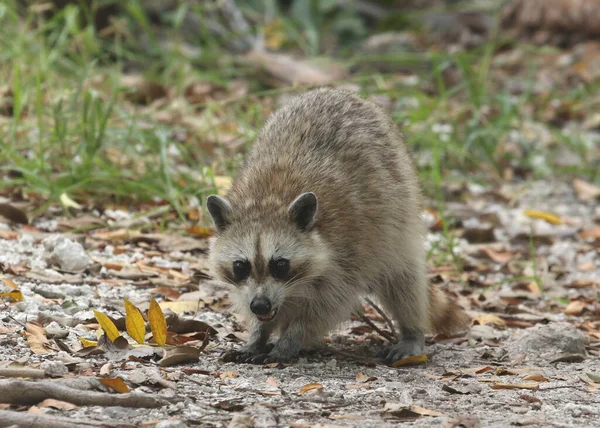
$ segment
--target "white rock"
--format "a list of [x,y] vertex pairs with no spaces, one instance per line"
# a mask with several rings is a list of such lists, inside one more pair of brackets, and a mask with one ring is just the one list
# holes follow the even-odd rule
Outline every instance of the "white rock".
[[74,272],[81,271],[88,267],[91,263],[91,261],[81,244],[74,242],[69,239],[59,235],[52,235],[44,240],[43,243],[47,253],[46,259],[49,264],[58,264],[62,270]]
[[65,364],[59,361],[45,361],[39,366],[46,371],[46,374],[52,377],[60,377],[64,376],[68,374],[68,369]]

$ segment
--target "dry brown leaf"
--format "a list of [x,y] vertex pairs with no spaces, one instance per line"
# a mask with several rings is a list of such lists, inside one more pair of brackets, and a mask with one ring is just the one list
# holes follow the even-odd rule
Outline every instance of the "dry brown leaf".
[[14,240],[19,238],[20,234],[19,232],[10,230],[0,230],[0,239],[9,240]]
[[497,383],[490,386],[491,388],[496,390],[503,389],[520,389],[535,390],[539,389],[539,384],[537,383],[525,383],[513,384]]
[[115,263],[106,263],[102,265],[109,270],[121,271],[124,267],[123,265]]
[[[149,293],[154,295],[159,294],[172,301],[176,301],[181,295],[181,292],[175,289],[168,287],[157,287],[159,288],[152,289],[148,291]],[[162,310],[166,309],[166,307],[163,307],[162,304],[167,302],[162,302],[160,303]]]
[[95,216],[87,214],[83,214],[74,218],[67,218],[61,219],[57,221],[57,229],[62,232],[71,230],[76,229],[82,229],[91,230],[106,227],[107,225],[105,221]]
[[596,267],[594,261],[590,260],[589,261],[581,264],[577,266],[577,268],[579,271],[586,272],[591,272],[595,271]]
[[50,399],[46,399],[36,405],[39,407],[45,407],[52,408],[60,410],[74,410],[78,408],[78,406],[74,404],[67,402],[48,398]]
[[520,394],[519,397],[520,398],[526,401],[531,404],[538,403],[542,404],[542,401],[536,397],[526,394]]
[[318,390],[319,391],[323,390],[323,388],[322,384],[318,383],[312,383],[304,385],[300,388],[299,393],[302,394],[306,393],[310,391]]
[[490,324],[502,327],[506,327],[506,322],[501,318],[496,315],[492,314],[481,314],[473,319],[473,325],[486,325]]
[[362,372],[358,372],[356,376],[356,381],[360,383],[364,383],[373,381],[377,379],[377,377],[367,375]]
[[597,226],[592,228],[584,230],[580,233],[581,238],[586,239],[600,239],[600,226]]
[[99,378],[98,380],[103,384],[118,393],[126,393],[130,392],[130,389],[121,378]]
[[171,366],[183,363],[192,362],[197,362],[201,352],[201,348],[194,347],[190,346],[178,346],[174,348],[170,348],[165,350],[163,358],[158,362],[161,367]]
[[1,280],[4,284],[6,286],[10,288],[15,290],[19,288],[18,287],[16,283],[12,279],[8,278],[1,278]]
[[599,284],[596,281],[592,280],[587,280],[583,279],[581,280],[576,280],[570,283],[565,285],[566,288],[582,288],[593,287]]
[[187,252],[197,250],[206,250],[208,246],[206,241],[192,237],[188,237],[179,235],[162,235],[157,244],[159,250],[168,253],[176,251]]
[[267,385],[275,387],[279,387],[280,386],[279,382],[273,377],[271,375],[270,378],[269,376],[265,382]]
[[563,311],[565,314],[570,315],[576,316],[581,315],[586,308],[586,304],[583,302],[579,300],[574,300],[576,301],[571,301]]
[[577,178],[573,179],[573,186],[576,193],[579,199],[583,201],[592,201],[600,199],[600,187]]
[[222,379],[232,378],[236,378],[239,377],[239,373],[234,371],[227,371],[219,373],[219,377]]
[[207,238],[213,235],[214,233],[214,229],[210,228],[203,227],[198,225],[194,225],[194,226],[184,229],[187,230],[185,231],[197,237],[202,238]]
[[144,76],[137,74],[133,74],[131,75],[124,75],[121,79],[121,86],[131,90],[126,93],[126,97],[133,103],[147,105],[158,99],[167,97],[168,93],[165,87],[158,83],[147,80]]
[[509,251],[498,251],[493,248],[489,246],[480,247],[482,251],[492,260],[497,263],[503,264],[507,263],[513,259],[515,255]]
[[480,424],[478,419],[474,418],[466,417],[459,417],[461,418],[446,419],[442,424],[442,428],[480,428]]
[[117,230],[105,230],[97,231],[92,234],[92,238],[102,240],[113,242],[120,242],[129,240],[133,238],[142,236],[142,232],[138,230],[119,229]]
[[9,204],[5,203],[0,203],[0,216],[4,217],[11,222],[19,224],[28,224],[28,219],[26,214],[21,210]]
[[217,85],[213,82],[205,81],[196,81],[189,84],[184,91],[184,97],[186,98],[187,102],[193,105],[197,105],[225,99],[230,96],[230,95],[224,86]]
[[42,355],[54,352],[49,341],[46,336],[46,331],[44,327],[36,323],[30,322],[25,324],[26,334],[26,338],[29,346],[31,350],[34,354],[38,354]]
[[398,403],[386,403],[382,411],[382,418],[385,419],[413,420],[423,416],[438,417],[444,416],[444,414],[440,412],[428,409],[415,405],[409,405]]

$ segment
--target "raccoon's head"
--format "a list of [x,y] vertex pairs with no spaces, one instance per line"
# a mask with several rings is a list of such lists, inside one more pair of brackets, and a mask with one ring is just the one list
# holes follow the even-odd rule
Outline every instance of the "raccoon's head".
[[217,237],[211,250],[211,258],[215,275],[219,279],[235,286],[234,303],[237,310],[256,317],[261,322],[272,322],[281,310],[293,310],[299,299],[310,296],[310,290],[306,290],[329,264],[329,253],[315,226],[317,219],[318,204],[315,193],[302,193],[289,206],[267,201],[252,201],[242,206],[234,206],[224,198],[214,195],[207,197],[207,208],[213,219],[217,230]]

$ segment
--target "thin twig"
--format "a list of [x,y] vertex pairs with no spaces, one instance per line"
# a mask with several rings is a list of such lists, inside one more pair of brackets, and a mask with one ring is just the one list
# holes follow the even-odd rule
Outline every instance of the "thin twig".
[[378,327],[367,317],[363,314],[359,314],[360,318],[379,334],[386,339],[391,342],[395,342],[395,340],[393,334],[382,330]]
[[399,336],[396,331],[394,327],[393,323],[390,318],[386,315],[384,311],[370,299],[366,298],[366,302],[371,306],[382,316],[389,327],[396,341],[399,340]]

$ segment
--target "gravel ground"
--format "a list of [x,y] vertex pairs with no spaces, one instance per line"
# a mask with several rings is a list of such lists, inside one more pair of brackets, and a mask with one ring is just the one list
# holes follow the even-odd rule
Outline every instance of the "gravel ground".
[[[131,266],[140,261],[165,269],[188,273],[205,268],[205,252],[172,251],[165,254],[127,244],[118,251],[114,245],[91,245],[89,239],[76,236],[47,237],[51,235],[24,230],[14,239],[0,239],[0,263],[3,267],[26,266],[24,270],[5,274],[3,278],[12,278],[24,297],[23,302],[0,303],[0,368],[18,365],[44,369],[62,382],[91,379],[94,388],[107,390],[96,381],[102,375],[123,378],[132,390],[178,401],[158,409],[92,406],[81,406],[68,410],[38,405],[31,408],[13,405],[9,409],[79,420],[139,426],[232,426],[341,426],[384,427],[404,423],[411,426],[476,427],[534,426],[595,427],[600,419],[600,387],[597,345],[579,328],[584,318],[574,318],[557,311],[529,316],[530,328],[513,328],[484,322],[476,323],[465,335],[453,338],[429,338],[427,347],[428,365],[395,368],[371,364],[382,340],[376,333],[359,334],[363,321],[350,321],[330,336],[323,348],[307,352],[293,365],[257,366],[219,362],[222,351],[238,346],[244,334],[234,316],[221,309],[227,297],[220,285],[203,278],[199,291],[181,295],[180,300],[202,300],[206,307],[188,315],[211,325],[220,333],[209,342],[198,361],[161,368],[155,362],[114,354],[76,356],[73,351],[81,348],[79,336],[95,341],[92,309],[117,317],[123,314],[123,297],[146,309],[153,287],[163,286],[160,279],[127,277],[126,268],[119,276],[106,267],[117,264]],[[47,336],[54,350],[46,354],[33,353],[23,325],[36,319],[44,320]],[[569,210],[574,218],[593,217],[594,206],[584,209],[571,203]],[[545,248],[551,257],[554,243]],[[59,268],[69,262],[70,269]],[[551,194],[544,199],[552,204]],[[554,187],[559,194],[565,188]],[[63,347],[56,347],[58,337]],[[598,263],[597,252],[592,261]]]

